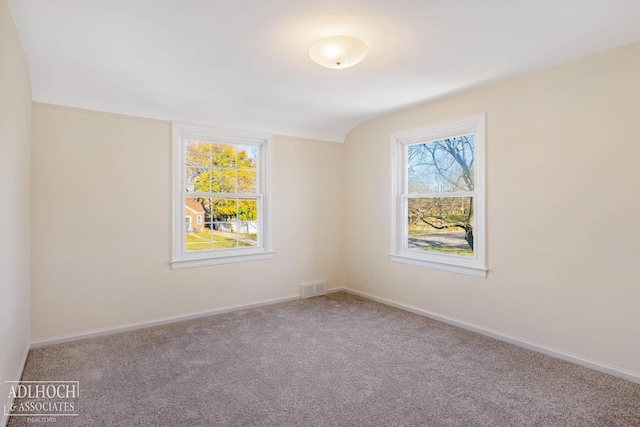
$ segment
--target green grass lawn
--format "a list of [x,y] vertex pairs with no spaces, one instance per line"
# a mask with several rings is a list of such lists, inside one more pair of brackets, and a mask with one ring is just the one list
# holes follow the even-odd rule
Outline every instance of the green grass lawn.
[[447,247],[431,247],[429,248],[424,248],[423,250],[450,254],[466,256],[473,256],[473,250],[470,248]]
[[[186,243],[186,250],[191,251],[215,249],[221,249],[252,246],[250,243],[242,241],[238,241],[236,247],[236,239],[226,237],[215,234],[208,231],[202,231],[197,233],[189,233],[185,235]],[[256,235],[246,234],[248,235],[238,234],[239,237],[246,237],[250,238]],[[213,237],[213,249],[211,245],[211,237]]]

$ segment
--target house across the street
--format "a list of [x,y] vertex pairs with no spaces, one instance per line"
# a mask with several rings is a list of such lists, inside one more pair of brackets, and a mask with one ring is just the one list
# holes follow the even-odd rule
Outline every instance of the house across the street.
[[203,230],[204,224],[203,225],[205,211],[201,203],[194,199],[187,198],[185,204],[185,232],[198,232]]

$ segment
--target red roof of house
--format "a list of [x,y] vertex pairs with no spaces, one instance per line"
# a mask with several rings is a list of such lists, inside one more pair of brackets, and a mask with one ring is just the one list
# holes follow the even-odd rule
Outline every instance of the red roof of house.
[[189,209],[195,212],[196,213],[203,213],[205,212],[203,206],[202,208],[202,204],[195,199],[191,198],[187,198],[185,204],[185,208]]

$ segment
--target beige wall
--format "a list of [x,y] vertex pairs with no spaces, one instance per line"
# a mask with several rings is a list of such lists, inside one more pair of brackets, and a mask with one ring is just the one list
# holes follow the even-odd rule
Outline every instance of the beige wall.
[[[1,199],[0,206],[0,378],[0,405],[4,405],[8,396],[8,389],[2,383],[9,380],[15,380],[20,371],[22,360],[29,342],[29,256],[30,246],[29,229],[30,207],[29,199],[31,126],[31,94],[29,74],[26,61],[10,11],[6,0],[0,0],[0,195]],[[2,413],[0,413],[0,425],[3,425]]]
[[[640,42],[629,46],[393,114],[359,125],[347,136],[346,147],[348,217],[346,239],[348,265],[347,284],[355,289],[447,316],[640,374],[640,288],[636,267],[640,260],[640,77]],[[390,133],[479,112],[487,112],[488,263],[490,270],[486,279],[395,263],[388,260],[390,230]]]
[[[640,375],[640,342],[636,336],[640,317],[640,289],[634,267],[639,257],[640,227],[636,218],[640,208],[637,167],[640,156],[640,44],[636,44],[441,100],[364,123],[350,132],[345,145],[277,136],[274,142],[274,243],[277,254],[274,260],[177,270],[170,270],[170,123],[34,103],[32,174],[32,339],[39,340],[79,332],[298,294],[299,283],[326,278],[330,287],[345,286],[570,353]],[[487,112],[488,254],[490,273],[485,279],[389,262],[389,133],[476,113]],[[130,216],[133,211],[146,216],[144,222]]]
[[33,111],[32,205],[32,339],[37,340],[73,333],[145,321],[299,294],[299,283],[326,278],[330,287],[343,286],[343,259],[341,255],[342,223],[339,219],[344,205],[342,196],[343,144],[331,143],[278,136],[274,137],[273,205],[275,258],[271,260],[175,270],[170,269],[171,243],[171,126],[166,122],[35,103]]

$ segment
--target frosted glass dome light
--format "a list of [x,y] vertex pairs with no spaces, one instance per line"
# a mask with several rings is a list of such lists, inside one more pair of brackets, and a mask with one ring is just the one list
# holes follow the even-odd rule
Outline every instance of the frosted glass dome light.
[[350,67],[362,61],[367,56],[367,47],[364,42],[354,37],[348,36],[333,36],[316,41],[309,49],[309,56],[315,62],[325,67],[335,69],[341,69]]

